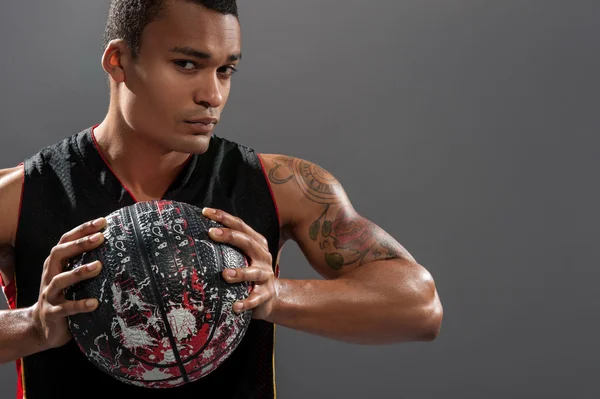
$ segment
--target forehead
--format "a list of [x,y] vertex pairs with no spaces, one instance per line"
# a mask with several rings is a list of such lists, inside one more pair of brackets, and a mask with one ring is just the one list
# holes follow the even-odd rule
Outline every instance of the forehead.
[[223,15],[216,11],[208,9],[188,1],[165,0],[165,8],[156,19],[146,26],[142,35],[142,43],[148,44],[157,50],[164,50],[168,48],[187,46],[215,54],[227,53],[227,55],[241,52],[241,35],[239,22],[234,15]]

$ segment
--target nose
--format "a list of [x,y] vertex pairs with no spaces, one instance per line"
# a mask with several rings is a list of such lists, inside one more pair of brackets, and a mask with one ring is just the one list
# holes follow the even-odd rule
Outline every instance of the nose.
[[196,104],[201,105],[207,108],[219,108],[223,103],[223,94],[224,88],[216,74],[211,74],[207,73],[200,77],[200,82],[194,94],[194,100]]

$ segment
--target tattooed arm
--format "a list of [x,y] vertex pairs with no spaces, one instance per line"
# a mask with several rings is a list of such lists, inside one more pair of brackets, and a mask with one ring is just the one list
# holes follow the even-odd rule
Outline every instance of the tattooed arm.
[[289,280],[281,278],[277,281],[277,299],[269,321],[292,328],[347,342],[374,344],[410,341],[425,341],[434,339],[439,332],[443,311],[433,279],[426,269],[417,262],[406,249],[380,227],[358,214],[352,206],[340,183],[329,173],[315,164],[300,159],[278,155],[263,154],[261,156],[280,213],[283,240],[291,239],[297,243],[310,264],[325,280]]

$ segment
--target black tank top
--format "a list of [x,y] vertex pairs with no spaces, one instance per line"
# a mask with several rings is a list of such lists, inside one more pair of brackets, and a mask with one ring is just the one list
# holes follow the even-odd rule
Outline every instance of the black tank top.
[[[91,127],[41,151],[24,162],[24,182],[21,210],[16,240],[15,305],[20,308],[32,306],[38,299],[43,264],[51,249],[65,232],[82,223],[108,214],[120,208],[133,204],[135,200],[111,170],[99,151]],[[165,389],[140,388],[119,382],[93,366],[82,353],[73,340],[62,347],[41,352],[21,359],[18,390],[28,399],[49,398],[71,399],[91,396],[107,398],[190,398],[213,397],[221,399],[238,398],[275,398],[274,368],[274,324],[253,319],[250,326],[239,346],[219,368],[201,380],[181,387]],[[275,272],[278,273],[276,262],[278,249],[279,225],[277,210],[260,159],[255,150],[213,135],[207,153],[200,155],[192,155],[163,198],[184,202],[200,207],[208,206],[223,210],[239,217],[258,232],[267,238]]]

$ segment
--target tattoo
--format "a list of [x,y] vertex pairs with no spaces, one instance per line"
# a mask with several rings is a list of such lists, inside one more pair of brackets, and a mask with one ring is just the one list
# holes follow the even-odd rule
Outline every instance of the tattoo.
[[[326,252],[325,259],[330,268],[339,270],[346,266],[356,265],[360,266],[371,260],[385,260],[399,258],[400,252],[394,249],[395,244],[386,233],[373,223],[363,218],[355,216],[350,206],[340,208],[332,222],[325,220],[321,230],[322,242],[321,247],[332,246],[335,252]],[[318,230],[319,219],[313,223],[312,229]],[[324,227],[327,222],[331,226],[326,229]],[[319,238],[311,235],[311,239],[315,240]],[[324,230],[329,230],[327,235]]]
[[307,198],[316,203],[323,205],[323,213],[310,225],[308,233],[311,240],[317,242],[319,246],[325,253],[324,257],[328,266],[335,270],[340,270],[344,267],[358,264],[359,266],[371,260],[385,260],[399,258],[402,252],[402,248],[398,249],[398,244],[381,229],[373,223],[356,215],[351,207],[342,205],[337,195],[341,187],[340,183],[329,173],[315,164],[292,157],[280,156],[274,159],[275,166],[270,170],[268,176],[270,181],[275,184],[285,184],[291,181],[295,182]]
[[339,202],[336,193],[340,187],[340,183],[330,174],[319,166],[309,162],[295,158],[283,156],[280,156],[274,159],[275,166],[269,173],[269,178],[272,183],[277,184],[284,184],[293,179],[300,188],[305,196],[314,202],[327,205]]

